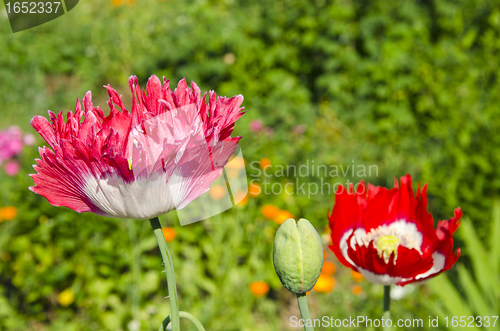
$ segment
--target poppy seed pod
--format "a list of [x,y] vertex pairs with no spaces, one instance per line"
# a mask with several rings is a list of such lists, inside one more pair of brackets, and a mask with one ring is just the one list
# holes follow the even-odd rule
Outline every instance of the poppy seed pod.
[[321,238],[309,221],[305,219],[301,219],[296,223],[294,219],[287,219],[280,227],[276,233],[273,250],[273,260],[275,269],[282,283],[288,290],[297,294],[302,294],[311,290],[314,286],[321,272],[323,263],[323,252]]

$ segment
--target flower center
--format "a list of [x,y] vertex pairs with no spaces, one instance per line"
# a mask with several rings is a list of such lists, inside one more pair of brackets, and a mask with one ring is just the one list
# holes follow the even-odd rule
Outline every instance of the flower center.
[[395,253],[394,262],[396,262],[397,256],[397,251],[399,244],[400,246],[401,240],[397,236],[391,235],[383,235],[376,239],[376,246],[379,257],[383,258],[386,264],[389,262],[390,256],[393,252]]
[[129,170],[132,170],[132,159],[130,159],[128,160]]

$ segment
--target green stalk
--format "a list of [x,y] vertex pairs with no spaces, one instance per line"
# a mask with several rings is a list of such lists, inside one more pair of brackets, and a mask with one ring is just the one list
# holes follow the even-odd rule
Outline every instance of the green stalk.
[[297,294],[297,298],[300,312],[301,313],[301,317],[304,321],[304,330],[307,331],[314,331],[314,329],[312,326],[308,326],[308,324],[312,324],[312,320],[310,315],[306,297],[306,296],[305,292],[304,294]]
[[67,8],[64,0],[61,0],[61,2],[64,13],[67,13]]
[[[205,331],[205,329],[199,320],[193,315],[187,312],[181,311],[179,313],[180,317],[188,320],[191,321],[198,331]],[[170,316],[167,316],[162,323],[159,328],[159,331],[165,331],[166,328],[170,322]]]
[[[390,314],[390,285],[385,285],[384,288],[383,310],[383,316],[384,320],[390,319],[391,315]],[[391,330],[391,327],[387,325],[386,321],[383,328],[383,331],[387,331]]]
[[168,250],[167,243],[163,234],[161,226],[158,217],[149,220],[153,229],[158,245],[160,249],[164,264],[166,275],[168,291],[168,296],[170,304],[170,319],[172,323],[172,331],[180,331],[180,319],[178,302],[176,286],[173,266],[170,254]]

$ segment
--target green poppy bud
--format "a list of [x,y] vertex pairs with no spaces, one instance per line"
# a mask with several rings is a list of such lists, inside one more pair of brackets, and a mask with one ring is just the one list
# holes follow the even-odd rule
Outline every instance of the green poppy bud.
[[318,233],[309,221],[305,219],[301,219],[296,223],[294,219],[287,219],[280,227],[276,233],[273,250],[273,260],[275,269],[282,283],[288,290],[297,294],[302,294],[311,290],[314,286],[321,272],[323,264],[323,251],[321,239]]

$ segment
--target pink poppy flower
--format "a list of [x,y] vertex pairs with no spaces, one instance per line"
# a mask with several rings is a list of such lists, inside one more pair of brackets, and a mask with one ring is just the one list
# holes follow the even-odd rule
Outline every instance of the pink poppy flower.
[[368,191],[362,181],[354,192],[351,184],[349,192],[341,185],[336,195],[335,206],[329,218],[332,242],[330,247],[341,263],[360,273],[368,280],[377,284],[387,285],[396,284],[402,286],[409,283],[426,280],[451,268],[460,255],[460,248],[454,253],[452,236],[458,227],[462,212],[460,208],[455,209],[454,217],[449,220],[439,222],[435,230],[432,215],[427,212],[426,184],[421,191],[419,186],[415,197],[413,192],[410,174],[401,178],[400,188],[396,179],[394,188],[390,189],[368,185]]
[[34,145],[36,141],[36,140],[35,136],[31,133],[28,133],[23,136],[23,141],[25,145],[30,146]]
[[62,112],[57,116],[49,110],[51,124],[45,117],[35,116],[30,123],[50,146],[38,149],[41,157],[34,166],[37,174],[31,175],[35,183],[31,190],[45,197],[54,206],[65,206],[79,212],[92,212],[104,216],[124,218],[149,219],[183,207],[209,189],[211,183],[220,175],[225,164],[236,149],[240,137],[230,138],[236,121],[241,117],[243,96],[239,95],[231,98],[217,97],[215,91],[208,92],[208,105],[206,101],[206,92],[202,98],[199,87],[192,81],[190,89],[183,78],[172,93],[165,77],[162,85],[158,77],[152,75],[148,81],[145,91],[140,89],[136,76],[129,77],[129,85],[133,95],[132,111],[126,110],[118,93],[108,85],[110,116],[105,116],[100,108],[93,107],[90,90],[83,99],[83,110],[78,98],[74,114],[70,111],[65,122]]
[[250,121],[249,127],[252,132],[256,133],[262,130],[263,128],[263,122],[261,120],[257,119]]
[[10,176],[14,176],[17,175],[20,169],[20,165],[18,161],[13,160],[8,162],[7,162],[4,167],[5,173]]
[[302,124],[301,124],[297,125],[297,126],[293,128],[293,132],[299,135],[303,134],[306,130],[306,125]]
[[0,132],[0,164],[5,161],[10,159],[21,152],[23,147],[22,135],[22,131],[19,127],[15,126],[11,126],[6,129]]

